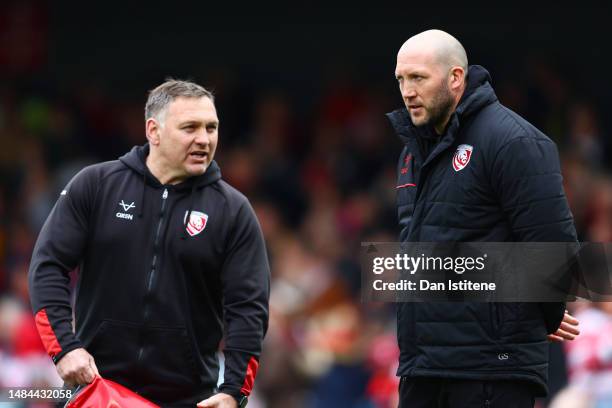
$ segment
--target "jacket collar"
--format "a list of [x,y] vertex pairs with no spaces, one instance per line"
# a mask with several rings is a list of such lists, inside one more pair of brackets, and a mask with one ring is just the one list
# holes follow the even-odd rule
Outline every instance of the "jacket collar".
[[[150,147],[148,143],[141,146],[135,146],[127,153],[119,158],[121,162],[133,171],[140,175],[148,184],[159,187],[161,184],[149,170],[146,165],[146,157],[148,156]],[[221,179],[221,172],[217,163],[213,160],[206,170],[204,174],[192,177],[172,187],[177,190],[190,189],[194,186],[201,187],[215,182]]]
[[[471,65],[468,70],[468,81],[466,89],[455,111],[449,121],[445,135],[451,134],[453,138],[461,123],[467,118],[480,110],[486,106],[497,101],[497,97],[491,85],[492,81],[490,74],[485,68],[479,65]],[[415,127],[407,110],[405,107],[386,114],[392,125],[396,133],[405,144],[409,138],[417,136],[425,137],[429,134],[430,130],[425,127]]]

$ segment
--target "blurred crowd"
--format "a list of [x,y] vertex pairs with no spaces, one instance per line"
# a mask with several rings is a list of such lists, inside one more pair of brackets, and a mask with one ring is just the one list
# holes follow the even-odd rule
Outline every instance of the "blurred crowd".
[[[398,234],[395,206],[395,168],[401,146],[383,114],[403,105],[399,95],[364,81],[339,76],[319,85],[315,97],[307,103],[300,100],[301,94],[270,88],[245,87],[229,72],[202,81],[214,90],[221,124],[217,158],[224,178],[250,198],[261,223],[267,243],[272,270],[270,326],[250,407],[397,407],[395,312],[393,305],[361,302],[359,255],[361,241],[396,241]],[[29,306],[27,282],[28,265],[36,236],[64,185],[86,164],[115,159],[134,145],[145,142],[143,111],[146,93],[142,88],[119,93],[97,83],[49,83],[28,78],[0,84],[0,387],[62,385],[38,338]],[[528,61],[520,82],[492,74],[499,99],[552,137],[559,146],[566,190],[581,241],[612,242],[612,212],[611,145],[597,104],[574,89],[570,80],[542,61]],[[562,345],[555,359],[566,375],[554,376],[552,388],[560,391],[550,405],[556,407],[612,407],[612,306],[582,302],[570,306],[581,321],[582,334],[575,342]]]

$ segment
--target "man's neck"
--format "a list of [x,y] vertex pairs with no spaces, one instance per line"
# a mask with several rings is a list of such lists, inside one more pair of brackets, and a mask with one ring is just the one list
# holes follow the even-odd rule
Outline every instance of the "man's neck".
[[155,154],[151,151],[147,157],[145,162],[146,166],[150,172],[161,184],[165,185],[169,184],[172,185],[177,184],[183,181],[171,174],[171,172],[167,170],[167,166],[164,165],[163,161],[160,157],[155,157]]
[[445,132],[446,128],[451,116],[454,111],[454,109],[450,111],[450,112],[442,123],[433,126],[435,133],[439,136],[440,136]]

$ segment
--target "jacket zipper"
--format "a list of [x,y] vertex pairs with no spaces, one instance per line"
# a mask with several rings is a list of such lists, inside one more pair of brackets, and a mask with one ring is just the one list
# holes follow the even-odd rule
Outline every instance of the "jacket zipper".
[[[416,191],[412,215],[414,216],[415,211],[424,187],[423,185],[428,174],[432,162],[452,145],[457,137],[457,133],[450,138],[448,133],[453,123],[451,123],[445,131],[445,133],[439,136],[438,142],[431,148],[425,157],[425,150],[422,145],[422,140],[421,142],[416,135],[412,144],[412,150],[419,152],[421,166],[420,164],[419,176],[416,178]],[[448,120],[453,121],[454,115]],[[444,144],[442,148],[439,147]]]
[[[162,202],[159,221],[156,230],[153,251],[153,255],[146,288],[145,299],[149,297],[151,293],[156,269],[157,268],[160,236],[161,229],[164,221],[166,202],[168,195],[168,190],[164,189],[162,196]],[[144,308],[144,317],[143,321],[146,322],[149,316],[150,310],[150,302],[146,301]],[[141,345],[138,355],[138,361],[140,361],[142,357],[144,349],[144,345]]]

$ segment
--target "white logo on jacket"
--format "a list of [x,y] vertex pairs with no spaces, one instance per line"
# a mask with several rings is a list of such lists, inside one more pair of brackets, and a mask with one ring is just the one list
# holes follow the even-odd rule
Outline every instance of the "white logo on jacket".
[[473,146],[467,144],[459,145],[453,157],[452,164],[455,171],[459,171],[466,167],[470,160],[472,155]]
[[132,208],[135,208],[134,202],[132,202],[129,204],[124,203],[124,202],[122,199],[121,202],[118,204],[122,206],[123,210],[127,212],[128,211]]
[[[186,229],[190,236],[194,236],[202,232],[205,228],[207,224],[208,216],[207,214],[197,211],[191,211],[189,221],[187,224]],[[188,211],[186,211],[183,222],[185,222],[187,217]]]
[[135,208],[134,202],[129,203],[131,204],[126,204],[122,199],[119,204],[123,209],[125,212],[117,212],[115,217],[129,220],[133,220],[133,215],[126,212],[130,210],[130,209]]

